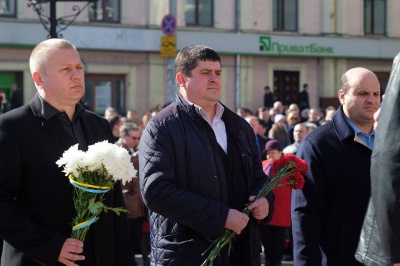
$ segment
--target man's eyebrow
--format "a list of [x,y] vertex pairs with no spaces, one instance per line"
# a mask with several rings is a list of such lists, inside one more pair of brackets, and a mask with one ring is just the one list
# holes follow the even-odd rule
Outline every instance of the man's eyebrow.
[[[204,69],[200,69],[200,71],[212,71],[215,69],[209,68],[202,68]],[[223,69],[217,69],[214,71],[219,72],[223,71],[221,70]]]

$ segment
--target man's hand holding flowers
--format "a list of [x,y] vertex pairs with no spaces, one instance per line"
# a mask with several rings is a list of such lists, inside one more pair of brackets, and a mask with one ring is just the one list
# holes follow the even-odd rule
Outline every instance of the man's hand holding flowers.
[[306,162],[291,154],[285,154],[278,160],[273,162],[272,172],[274,177],[270,182],[266,182],[257,196],[251,196],[248,200],[252,203],[245,207],[241,214],[238,210],[229,209],[229,211],[224,233],[214,240],[209,248],[202,254],[204,255],[208,253],[208,256],[201,266],[211,265],[223,247],[227,245],[229,246],[229,251],[231,248],[231,241],[234,237],[234,233],[239,234],[246,226],[249,220],[248,214],[252,213],[253,217],[260,220],[266,217],[269,211],[269,204],[265,196],[269,194],[274,188],[285,186],[289,186],[294,189],[302,189],[304,185],[304,175],[306,174],[308,166]]
[[248,206],[248,208],[251,212],[252,216],[256,219],[261,220],[268,216],[269,210],[269,205],[268,200],[264,197],[260,198],[254,202],[253,202],[256,198],[256,196],[251,196],[250,198],[249,196],[249,201],[253,203]]

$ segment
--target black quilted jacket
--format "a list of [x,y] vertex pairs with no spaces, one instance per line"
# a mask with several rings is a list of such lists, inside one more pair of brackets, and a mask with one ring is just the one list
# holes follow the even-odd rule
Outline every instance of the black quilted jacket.
[[[151,240],[151,265],[200,265],[206,258],[201,255],[211,244],[210,240],[216,239],[223,231],[229,208],[221,199],[224,188],[219,182],[213,153],[207,137],[204,132],[204,124],[194,108],[186,103],[179,93],[176,100],[150,120],[141,138],[139,159],[141,191],[146,205],[150,210]],[[226,128],[238,143],[239,148],[245,168],[249,196],[257,193],[266,180],[260,161],[253,131],[247,122],[225,107],[223,118]],[[251,260],[247,265],[260,265],[260,244],[256,219],[251,219],[248,225],[251,237],[246,247],[248,254]],[[270,208],[270,215],[264,220],[268,221],[274,211]],[[273,194],[268,198],[272,207]],[[221,260],[213,265],[222,265]]]

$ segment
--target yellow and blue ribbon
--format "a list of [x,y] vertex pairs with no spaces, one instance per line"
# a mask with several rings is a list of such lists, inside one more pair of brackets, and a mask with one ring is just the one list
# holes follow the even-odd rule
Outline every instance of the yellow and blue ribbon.
[[88,227],[89,226],[96,221],[97,216],[94,216],[94,217],[90,219],[78,224],[74,226],[73,226],[72,230],[75,231],[85,227]]
[[73,180],[72,175],[69,175],[69,179],[71,184],[76,187],[87,192],[101,194],[99,193],[104,193],[108,192],[111,188],[110,186],[100,186],[83,183]]

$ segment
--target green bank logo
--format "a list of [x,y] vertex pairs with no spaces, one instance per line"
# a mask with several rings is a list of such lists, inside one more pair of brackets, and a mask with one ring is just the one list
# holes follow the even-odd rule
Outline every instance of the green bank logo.
[[272,37],[268,36],[260,36],[259,39],[260,51],[263,51],[272,53],[276,53],[285,55],[286,54],[302,54],[306,55],[311,54],[318,55],[316,54],[323,55],[330,55],[334,54],[334,47],[322,46],[317,45],[312,43],[308,45],[287,45],[272,41]]

